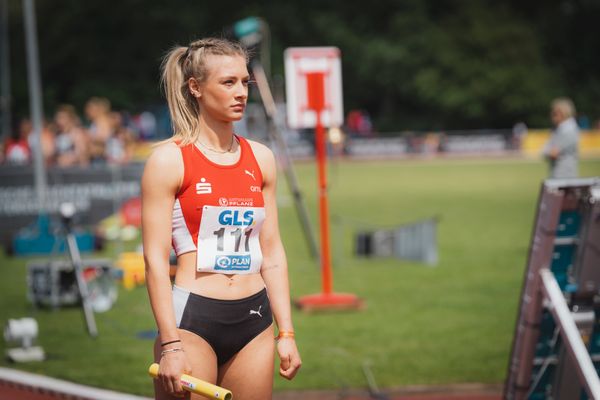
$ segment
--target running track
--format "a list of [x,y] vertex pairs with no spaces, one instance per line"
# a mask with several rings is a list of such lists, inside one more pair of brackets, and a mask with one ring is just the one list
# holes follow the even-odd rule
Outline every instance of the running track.
[[[126,400],[151,400],[147,398],[94,388],[43,376],[0,367],[0,400]],[[386,391],[387,397],[380,397],[380,399],[397,400],[501,400],[501,385],[487,385],[467,384],[442,387],[426,387],[422,386],[402,388]],[[374,399],[366,391],[354,390],[347,390],[343,391],[300,391],[275,393],[272,400],[363,400]]]

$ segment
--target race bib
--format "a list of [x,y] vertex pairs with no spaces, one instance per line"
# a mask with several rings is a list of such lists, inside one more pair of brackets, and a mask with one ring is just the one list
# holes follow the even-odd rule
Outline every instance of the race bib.
[[251,273],[259,271],[262,263],[262,255],[259,240],[259,232],[265,218],[265,210],[261,207],[238,207],[204,206],[199,231],[197,246],[197,270],[202,272],[239,273]]

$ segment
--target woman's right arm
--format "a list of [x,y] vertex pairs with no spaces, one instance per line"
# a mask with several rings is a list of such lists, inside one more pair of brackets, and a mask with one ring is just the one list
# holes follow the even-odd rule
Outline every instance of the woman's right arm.
[[[171,283],[169,275],[169,257],[171,245],[172,212],[176,194],[179,189],[183,175],[183,164],[179,148],[173,143],[168,143],[155,149],[147,161],[145,167],[141,185],[142,197],[142,222],[143,248],[146,271],[146,283],[152,309],[160,335],[159,339],[161,343],[179,340],[173,308]],[[182,373],[189,373],[189,366],[184,352],[168,352],[160,360],[159,378],[168,392],[179,395],[183,395],[183,390],[179,382],[179,378]],[[164,347],[162,350],[173,348],[182,347],[182,343],[178,342]]]

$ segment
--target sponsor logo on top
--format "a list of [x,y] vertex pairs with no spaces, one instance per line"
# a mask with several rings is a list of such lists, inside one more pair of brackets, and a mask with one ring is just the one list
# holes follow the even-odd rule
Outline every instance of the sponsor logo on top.
[[221,197],[218,201],[220,206],[224,207],[229,206],[233,207],[238,206],[254,207],[253,206],[253,199],[251,198],[229,198]]
[[254,181],[256,181],[255,175],[254,174],[254,170],[250,171],[246,169],[245,170],[244,169],[245,173],[245,174],[251,176]]
[[218,215],[218,220],[221,225],[228,226],[251,226],[254,221],[254,210],[248,210],[243,212],[239,210],[224,210]]
[[208,194],[212,193],[212,187],[211,183],[207,182],[205,178],[201,178],[200,182],[196,183],[196,193],[199,194]]

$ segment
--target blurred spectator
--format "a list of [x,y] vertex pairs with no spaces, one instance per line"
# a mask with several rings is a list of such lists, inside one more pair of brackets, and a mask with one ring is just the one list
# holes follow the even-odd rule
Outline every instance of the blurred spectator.
[[109,100],[105,98],[93,97],[86,102],[85,109],[86,116],[90,122],[88,130],[89,134],[89,147],[90,161],[93,163],[101,163],[106,161],[105,158],[106,145],[109,139],[113,134],[113,124],[110,115],[111,106]]
[[[40,140],[41,142],[42,155],[43,159],[45,165],[49,165],[53,164],[55,156],[56,148],[55,139],[55,135],[50,123],[47,121],[43,121]],[[34,136],[29,134],[29,144],[31,149],[34,149],[35,145]]]
[[112,134],[106,142],[105,153],[106,158],[109,163],[118,164],[123,164],[128,162],[132,159],[134,134],[123,122],[122,114],[118,112],[111,112],[110,117]]
[[408,149],[410,153],[415,153],[420,154],[424,152],[424,146],[425,141],[423,136],[417,133],[413,132],[409,132],[406,136],[408,145]]
[[373,129],[372,122],[370,116],[367,111],[361,110],[353,110],[348,113],[346,120],[346,125],[349,135],[368,137],[373,136]]
[[58,166],[63,167],[78,165],[83,166],[89,164],[88,145],[88,139],[87,134],[81,125],[81,122],[75,111],[74,107],[70,105],[60,105],[55,114],[54,121],[57,131],[57,135],[55,139],[56,147],[56,162]]
[[429,132],[425,134],[423,141],[423,153],[431,155],[439,153],[440,148],[440,144],[441,136],[439,133]]
[[[33,139],[33,125],[29,119],[24,118],[19,121],[18,127],[14,132],[4,143],[4,159],[6,163],[22,165],[32,163],[33,151],[36,144]],[[55,150],[54,135],[47,122],[44,122],[42,128],[40,138],[43,161],[46,165],[51,165]]]
[[528,127],[524,122],[520,121],[515,124],[512,129],[511,148],[518,151],[521,147],[523,140],[526,136],[528,132]]
[[5,140],[4,145],[4,161],[9,164],[16,164],[21,165],[30,163],[32,158],[31,151],[28,138],[32,130],[31,122],[27,119],[21,119],[16,129],[14,129],[12,135]]
[[133,117],[133,122],[138,133],[137,135],[139,139],[144,140],[149,140],[156,137],[157,126],[157,122],[156,117],[150,111],[145,111]]
[[566,178],[577,177],[578,173],[578,152],[579,128],[574,118],[575,114],[575,108],[573,102],[567,98],[557,98],[551,104],[551,110],[550,117],[555,127],[549,140],[546,144],[543,150],[543,154],[549,162],[551,178]]

